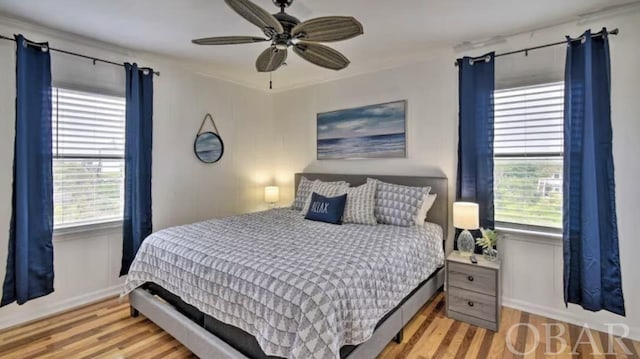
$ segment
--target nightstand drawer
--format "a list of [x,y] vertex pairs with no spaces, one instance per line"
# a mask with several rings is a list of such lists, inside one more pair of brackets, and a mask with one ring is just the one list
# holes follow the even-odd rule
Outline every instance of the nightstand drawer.
[[448,289],[448,301],[449,299],[448,308],[450,310],[478,318],[492,322],[496,322],[496,313],[497,301],[496,297],[470,291],[450,286]]
[[449,261],[448,266],[449,286],[461,288],[495,296],[496,290],[496,271],[490,269],[477,266],[456,263]]

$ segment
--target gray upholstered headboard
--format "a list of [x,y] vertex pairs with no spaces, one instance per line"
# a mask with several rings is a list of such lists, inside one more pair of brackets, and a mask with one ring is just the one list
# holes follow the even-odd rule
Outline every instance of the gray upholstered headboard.
[[439,224],[443,228],[445,241],[448,237],[447,235],[448,223],[448,180],[444,177],[403,176],[377,175],[330,174],[309,173],[297,173],[295,176],[295,188],[296,192],[301,177],[303,176],[311,180],[318,179],[324,181],[338,181],[343,180],[348,182],[353,186],[357,186],[366,183],[367,178],[375,178],[385,182],[409,186],[431,186],[431,192],[438,195],[433,207],[428,211],[428,222]]

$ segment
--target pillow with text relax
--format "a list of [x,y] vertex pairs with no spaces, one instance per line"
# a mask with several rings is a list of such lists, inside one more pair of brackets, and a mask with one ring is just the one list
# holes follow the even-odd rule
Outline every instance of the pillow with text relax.
[[311,196],[311,200],[305,218],[306,219],[328,223],[341,225],[347,197],[346,193],[336,197],[326,197],[314,192]]

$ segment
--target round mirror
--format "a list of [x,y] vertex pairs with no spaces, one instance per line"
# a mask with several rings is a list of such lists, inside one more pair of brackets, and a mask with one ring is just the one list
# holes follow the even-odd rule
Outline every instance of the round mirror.
[[196,155],[199,160],[205,163],[215,163],[219,161],[223,155],[224,151],[224,147],[223,142],[219,135],[215,133],[211,132],[203,132],[197,136],[194,145],[194,151]]

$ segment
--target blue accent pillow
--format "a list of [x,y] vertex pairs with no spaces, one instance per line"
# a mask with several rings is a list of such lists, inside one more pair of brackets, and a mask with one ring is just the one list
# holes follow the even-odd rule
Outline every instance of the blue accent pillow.
[[341,225],[342,223],[342,219],[346,203],[347,194],[335,197],[326,197],[314,192],[312,195],[308,211],[304,218],[306,219]]

